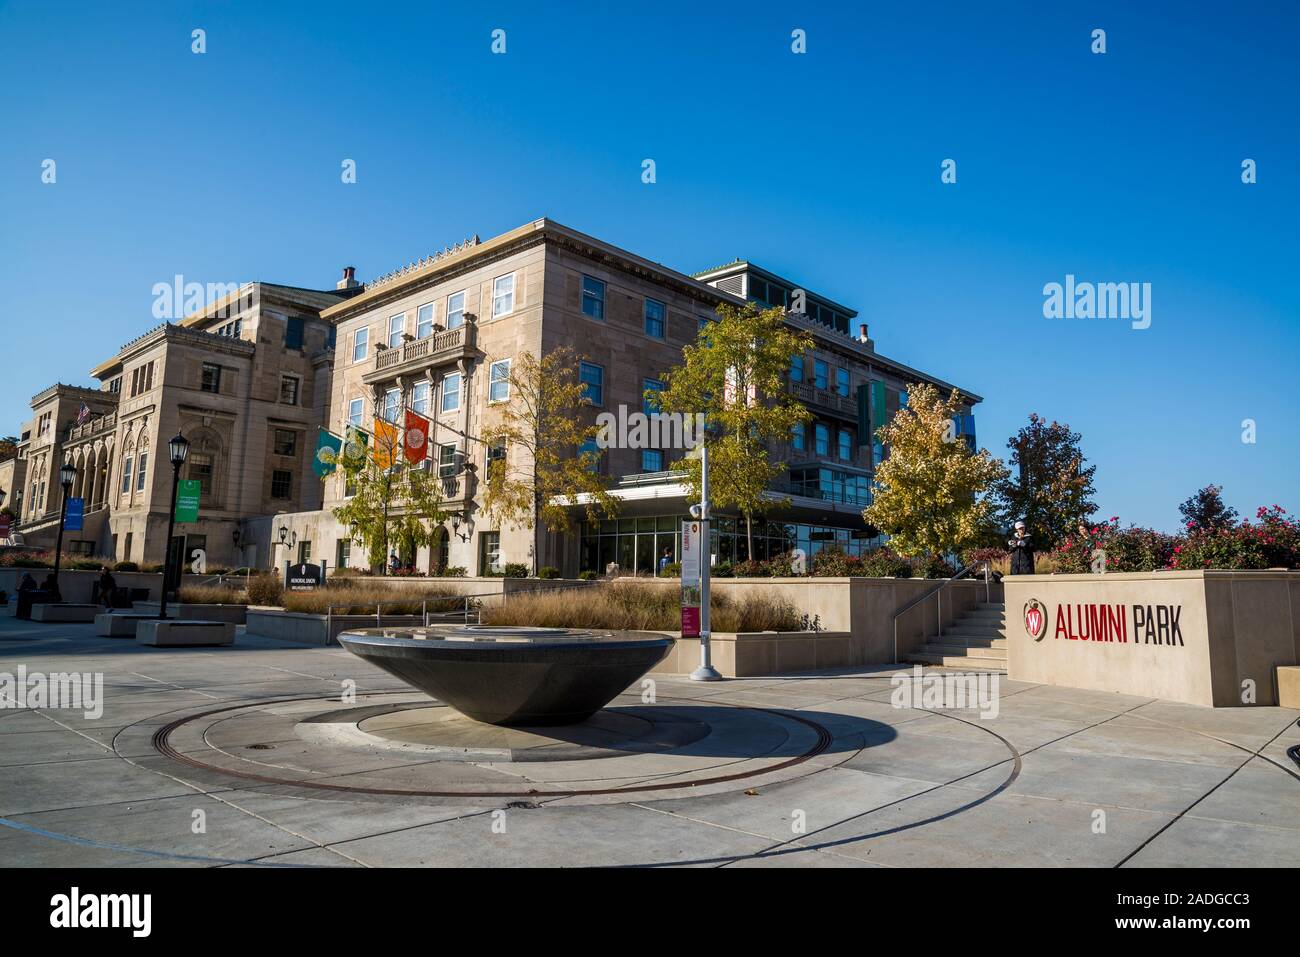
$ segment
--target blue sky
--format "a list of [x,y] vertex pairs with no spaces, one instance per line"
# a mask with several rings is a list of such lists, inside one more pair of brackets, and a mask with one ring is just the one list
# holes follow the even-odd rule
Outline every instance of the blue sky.
[[[980,442],[998,454],[1031,411],[1070,423],[1094,465],[1102,515],[1172,529],[1180,500],[1213,481],[1244,514],[1263,502],[1300,510],[1300,428],[1295,408],[1300,352],[1296,223],[1300,14],[1294,4],[1093,3],[881,4],[868,11],[817,4],[626,4],[596,14],[577,4],[8,3],[0,3],[0,81],[9,93],[0,157],[0,273],[6,368],[0,379],[0,433],[17,431],[32,395],[55,381],[89,384],[88,370],[151,325],[152,286],[177,274],[202,282],[262,280],[329,288],[347,263],[366,280],[476,232],[484,238],[544,215],[686,272],[744,256],[861,311],[880,351],[986,397],[976,413]],[[1123,321],[1044,319],[1042,287],[1070,273],[1082,280],[1152,283],[1152,327],[1136,331]],[[1258,184],[1241,184],[1242,159],[1258,161]],[[793,28],[807,30],[807,54],[790,53]],[[940,163],[957,160],[957,184],[940,183]],[[1107,53],[1090,53],[1092,29],[1106,29]],[[357,161],[358,183],[340,183],[342,160]],[[58,183],[41,184],[41,162],[56,159]],[[506,30],[507,54],[490,53],[494,28]],[[191,53],[192,29],[206,30],[207,53]],[[641,183],[642,159],[656,160],[657,183]],[[1257,442],[1242,443],[1242,420],[1257,422]]]

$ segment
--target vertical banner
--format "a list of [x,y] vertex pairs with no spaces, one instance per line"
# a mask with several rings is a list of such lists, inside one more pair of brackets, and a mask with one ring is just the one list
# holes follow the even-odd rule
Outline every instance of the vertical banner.
[[374,434],[373,458],[378,467],[385,470],[390,469],[396,464],[400,442],[400,431],[396,425],[376,417],[374,421]]
[[6,540],[10,539],[12,532],[12,519],[10,515],[6,514],[0,514],[0,540]]
[[681,626],[682,637],[700,637],[701,581],[701,562],[705,547],[703,543],[708,541],[708,527],[706,522],[692,520],[683,522],[681,528]]
[[64,529],[70,531],[79,531],[83,529],[84,517],[84,498],[68,498],[66,504],[66,513],[64,525]]
[[326,478],[336,470],[343,443],[342,438],[322,428],[319,432],[318,442],[313,462],[313,471],[322,479]]
[[178,523],[191,523],[197,521],[201,494],[201,481],[196,479],[184,479],[178,483],[174,520]]
[[405,432],[403,444],[406,459],[412,465],[417,465],[425,459],[428,453],[429,420],[414,412],[408,410],[405,414]]

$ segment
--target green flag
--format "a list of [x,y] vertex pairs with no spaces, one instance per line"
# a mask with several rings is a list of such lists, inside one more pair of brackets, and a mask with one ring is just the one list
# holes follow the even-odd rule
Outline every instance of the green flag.
[[344,445],[344,454],[350,458],[355,459],[363,456],[368,444],[369,434],[358,427],[349,425],[345,430]]
[[337,469],[338,460],[343,444],[342,438],[322,428],[319,432],[318,442],[313,462],[313,471],[323,480]]
[[201,481],[196,479],[185,479],[180,481],[178,485],[174,518],[177,523],[189,523],[197,521],[201,494]]

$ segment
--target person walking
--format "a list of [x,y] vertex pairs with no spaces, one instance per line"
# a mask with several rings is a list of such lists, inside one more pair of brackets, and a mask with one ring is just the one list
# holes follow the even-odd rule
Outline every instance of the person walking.
[[672,561],[672,552],[670,548],[665,548],[659,563],[658,570],[659,576],[663,575],[667,567]]
[[1034,568],[1035,554],[1032,542],[1026,531],[1026,524],[1022,521],[1017,521],[1014,526],[1014,536],[1008,541],[1008,547],[1011,553],[1010,571],[1011,575],[1034,574]]
[[98,596],[106,611],[112,611],[114,607],[114,595],[116,588],[115,581],[108,568],[105,564],[102,568],[98,581]]

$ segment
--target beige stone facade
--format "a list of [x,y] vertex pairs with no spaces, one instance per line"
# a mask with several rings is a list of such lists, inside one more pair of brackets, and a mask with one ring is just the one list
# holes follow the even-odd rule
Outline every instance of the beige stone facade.
[[[439,545],[410,557],[421,571],[444,563],[477,575],[508,562],[531,564],[532,534],[527,528],[501,527],[483,512],[476,478],[485,468],[487,451],[478,438],[492,413],[489,389],[493,364],[570,345],[582,356],[597,413],[644,409],[643,392],[673,367],[721,302],[741,304],[763,275],[763,297],[774,295],[776,276],[741,262],[692,278],[551,221],[539,220],[485,242],[474,241],[369,284],[363,293],[321,314],[337,324],[337,351],[327,428],[341,435],[349,423],[370,432],[374,417],[398,418],[409,407],[433,420],[430,467],[442,468],[446,504],[460,522],[441,533]],[[858,389],[876,384],[882,416],[897,410],[909,383],[921,380],[952,386],[878,355],[866,335],[843,332],[857,313],[810,294],[811,312],[790,315],[790,322],[811,331],[816,345],[790,386],[817,415],[800,442],[775,450],[799,481],[773,490],[774,497],[789,496],[789,505],[773,513],[794,528],[787,548],[796,546],[799,528],[857,543],[874,538],[860,518],[874,461],[870,440],[860,441]],[[675,522],[687,515],[683,489],[665,469],[682,450],[613,448],[603,452],[602,469],[616,481],[626,517],[603,525],[600,535],[547,536],[538,561],[572,575],[584,568],[604,569],[610,556],[626,570],[647,571],[667,547],[676,555]],[[343,476],[337,473],[324,482],[322,512],[276,516],[272,528],[283,527],[317,559],[353,565],[347,532],[330,515],[346,498]],[[609,555],[605,534],[616,536]]]

